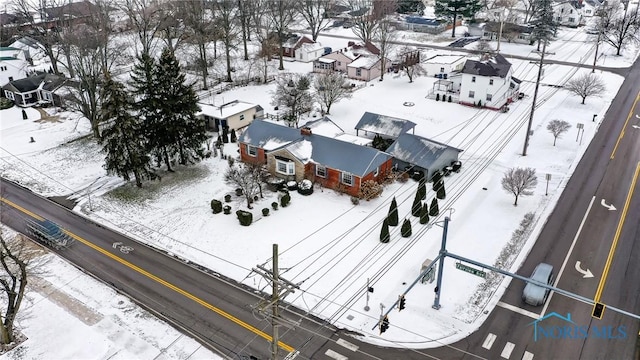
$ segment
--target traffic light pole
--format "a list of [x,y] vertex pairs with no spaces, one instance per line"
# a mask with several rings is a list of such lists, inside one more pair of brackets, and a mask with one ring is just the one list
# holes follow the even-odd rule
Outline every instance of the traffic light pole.
[[440,303],[440,296],[442,281],[442,274],[443,270],[444,260],[447,255],[446,246],[446,242],[448,229],[449,217],[445,217],[444,222],[443,229],[443,233],[442,237],[441,246],[438,258],[440,259],[438,265],[437,281],[436,283],[434,303],[432,306],[433,309],[439,310],[441,306]]

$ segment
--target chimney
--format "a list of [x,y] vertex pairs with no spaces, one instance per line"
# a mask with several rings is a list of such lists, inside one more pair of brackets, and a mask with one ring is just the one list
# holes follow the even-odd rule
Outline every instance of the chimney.
[[305,126],[306,127],[302,127],[300,133],[304,136],[310,136],[312,133],[310,128]]

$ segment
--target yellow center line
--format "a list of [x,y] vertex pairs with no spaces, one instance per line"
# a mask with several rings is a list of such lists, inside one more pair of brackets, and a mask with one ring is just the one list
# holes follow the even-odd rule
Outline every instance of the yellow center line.
[[634,114],[636,105],[640,99],[640,93],[638,93],[632,107],[622,128],[622,130],[617,140],[611,155],[609,159],[614,159],[615,153],[616,152],[620,142],[623,137],[625,133],[625,130],[631,118]]
[[[106,256],[160,284],[176,292],[225,318],[256,334],[270,342],[274,339],[268,334],[243,321],[224,311],[212,305],[190,293],[162,279],[108,251],[86,240],[71,232],[64,230],[64,232],[76,240]],[[1,201],[13,207],[22,212],[39,220],[45,219],[4,198],[0,197]],[[284,350],[290,352],[294,351],[294,348],[280,341],[277,345]]]
[[601,279],[594,298],[594,302],[599,302],[605,285],[609,270],[622,229],[626,216],[634,191],[640,172],[640,162],[638,162],[627,196],[625,203],[614,237],[605,265]]

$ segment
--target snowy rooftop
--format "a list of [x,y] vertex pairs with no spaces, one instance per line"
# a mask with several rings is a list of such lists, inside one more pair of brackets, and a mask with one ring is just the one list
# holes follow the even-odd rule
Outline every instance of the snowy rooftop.
[[429,58],[424,61],[424,63],[441,64],[452,64],[465,59],[465,56],[461,55],[436,55],[434,56]]
[[197,115],[203,115],[219,119],[225,119],[231,116],[242,113],[248,110],[256,107],[258,105],[237,100],[218,106],[209,104],[199,103],[201,110]]

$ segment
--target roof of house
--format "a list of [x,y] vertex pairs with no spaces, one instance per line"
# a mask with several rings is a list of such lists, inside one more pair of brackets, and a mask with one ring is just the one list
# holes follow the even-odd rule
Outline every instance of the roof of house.
[[197,115],[205,115],[213,118],[222,119],[226,119],[231,116],[242,113],[250,109],[258,107],[257,105],[237,100],[235,100],[219,106],[213,105],[212,104],[198,103],[201,110]]
[[[524,34],[529,34],[533,31],[533,27],[528,25],[522,25],[506,22],[502,24],[503,29],[503,33],[509,31],[513,31]],[[500,22],[492,21],[487,21],[485,24],[485,30],[492,32],[497,32],[496,33],[500,31]]]
[[12,47],[0,47],[0,51],[21,51],[20,49]]
[[319,50],[321,49],[324,50],[324,48],[321,43],[317,42],[313,43],[304,43],[300,46],[299,50],[307,51],[307,52]]
[[359,145],[316,134],[302,136],[299,140],[288,145],[285,148],[298,159],[304,163],[313,162],[334,169],[347,172],[361,177],[373,171],[392,157],[388,154],[380,151],[374,148]]
[[500,54],[495,54],[484,60],[477,61],[468,59],[463,66],[462,73],[484,76],[493,76],[506,77],[509,71],[511,64]]
[[86,0],[81,2],[72,2],[65,4],[61,6],[46,8],[45,11],[50,18],[59,18],[64,16],[79,17],[85,17],[97,12],[97,6],[90,2]]
[[354,129],[372,132],[378,134],[394,137],[398,137],[400,134],[405,133],[409,130],[414,128],[416,124],[408,120],[401,119],[383,115],[365,112],[355,127]]
[[247,127],[245,129],[238,139],[239,142],[244,143],[270,151],[286,145],[301,138],[300,130],[270,122],[260,119],[256,119]]
[[66,83],[68,79],[58,75],[47,73],[43,73],[35,75],[29,77],[13,81],[6,85],[5,88],[10,87],[21,93],[25,93],[37,90],[39,88],[49,91],[54,91]]
[[361,56],[346,66],[348,67],[359,68],[370,69],[376,65],[379,61],[380,60],[376,57],[372,56]]
[[398,159],[406,162],[426,169],[430,167],[445,151],[450,150],[461,152],[461,150],[436,141],[415,135],[403,133],[396,140],[387,150],[388,153]]
[[10,43],[10,47],[24,49],[24,46],[33,48],[38,49],[40,49],[40,45],[37,41],[32,38],[28,36],[24,36],[14,41],[11,45]]
[[410,16],[405,18],[405,22],[410,23],[417,24],[430,26],[437,27],[441,25],[441,22],[436,19],[428,18],[416,17]]
[[325,115],[323,118],[315,120],[309,121],[303,126],[310,128],[314,134],[316,134],[334,138],[336,137],[336,135],[344,133],[344,130],[329,118]]
[[0,61],[4,61],[21,60],[13,56],[0,56]]

